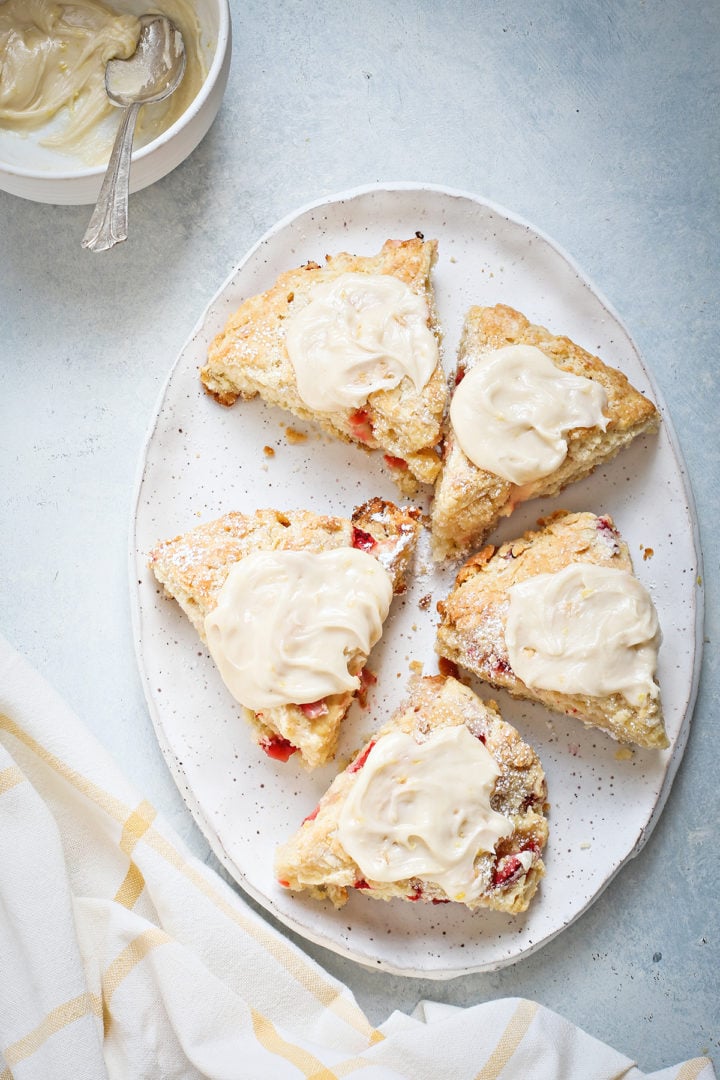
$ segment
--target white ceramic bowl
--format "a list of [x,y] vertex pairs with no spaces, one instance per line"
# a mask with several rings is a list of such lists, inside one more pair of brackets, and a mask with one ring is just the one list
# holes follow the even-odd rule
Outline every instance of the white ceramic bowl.
[[[207,70],[207,75],[199,93],[178,120],[157,138],[133,152],[130,179],[130,192],[137,191],[153,183],[170,172],[192,152],[207,132],[219,109],[227,82],[231,53],[231,24],[228,0],[195,0]],[[92,204],[96,201],[105,171],[104,165],[90,167],[68,155],[51,152],[38,144],[38,137],[18,137],[15,133],[0,130],[0,189],[33,201],[56,204]],[[113,0],[113,8],[139,13],[137,3],[132,0]]]

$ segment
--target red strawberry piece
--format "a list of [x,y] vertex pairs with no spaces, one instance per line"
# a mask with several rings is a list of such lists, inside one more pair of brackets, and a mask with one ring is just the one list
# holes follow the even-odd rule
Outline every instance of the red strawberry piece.
[[327,714],[329,711],[325,698],[321,700],[309,703],[304,703],[299,705],[300,709],[307,718],[312,720]]
[[404,459],[388,454],[384,454],[383,456],[386,463],[389,467],[399,469],[404,471],[408,469],[408,464]]
[[271,737],[263,740],[260,745],[264,752],[270,757],[278,761],[287,762],[290,757],[296,752],[298,748],[282,737],[277,735]]
[[359,771],[364,766],[371,751],[375,745],[375,740],[372,740],[368,745],[352,763],[347,770],[350,774]]
[[359,441],[365,443],[369,443],[373,438],[373,432],[371,419],[368,410],[361,408],[352,413],[349,418],[349,423],[354,437]]
[[492,882],[493,886],[500,886],[506,884],[523,870],[523,864],[517,856],[513,855],[503,859],[493,872]]
[[377,543],[373,536],[367,532],[353,525],[352,534],[352,546],[360,550],[371,552]]

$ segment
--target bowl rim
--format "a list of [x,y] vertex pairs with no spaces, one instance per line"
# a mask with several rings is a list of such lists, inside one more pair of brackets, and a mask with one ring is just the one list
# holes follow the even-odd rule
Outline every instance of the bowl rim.
[[[200,111],[213,89],[224,63],[230,37],[230,15],[229,0],[218,0],[219,24],[217,34],[217,44],[211,65],[199,91],[188,107],[171,126],[146,145],[131,154],[131,163],[147,158],[166,143]],[[53,171],[34,169],[4,162],[0,158],[0,172],[24,178],[56,182],[90,178],[104,175],[107,168],[107,164],[65,171]]]

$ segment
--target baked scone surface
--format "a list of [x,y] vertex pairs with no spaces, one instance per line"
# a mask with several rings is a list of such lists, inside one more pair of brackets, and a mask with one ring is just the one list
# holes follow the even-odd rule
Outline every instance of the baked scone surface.
[[527,686],[513,670],[507,640],[509,589],[541,575],[556,574],[575,564],[589,564],[632,574],[632,565],[628,549],[608,515],[598,516],[588,512],[572,514],[559,511],[550,518],[543,528],[503,544],[497,549],[489,545],[466,562],[457,575],[455,585],[446,599],[437,604],[441,617],[437,638],[437,651],[444,657],[470,671],[487,683],[505,689],[515,696],[540,701],[549,708],[602,728],[619,741],[660,748],[668,746],[659,694],[645,694],[640,704],[631,704],[619,693],[595,696]]
[[518,502],[537,497],[553,496],[569,484],[586,476],[600,464],[613,457],[639,435],[657,429],[659,418],[655,406],[629,383],[625,375],[609,366],[566,337],[553,335],[543,327],[531,324],[525,316],[507,305],[498,304],[493,307],[472,307],[466,315],[459,352],[456,385],[462,383],[463,377],[492,352],[510,346],[532,346],[549,359],[559,372],[582,377],[601,387],[607,397],[603,413],[607,420],[606,427],[577,428],[566,433],[567,452],[563,461],[547,475],[520,486],[473,463],[462,449],[449,420],[445,436],[442,469],[436,484],[432,512],[433,545],[436,558],[442,559],[459,556],[481,546],[503,516],[508,516]]
[[407,376],[394,388],[374,390],[363,404],[319,411],[312,408],[302,399],[287,347],[287,331],[294,317],[309,306],[318,287],[325,288],[344,275],[390,275],[424,300],[428,327],[439,343],[440,336],[430,277],[437,253],[437,242],[414,238],[403,241],[388,240],[376,256],[359,256],[343,253],[328,255],[324,267],[312,262],[282,274],[268,291],[246,299],[211,344],[200,376],[206,391],[224,405],[259,395],[269,404],[288,410],[300,418],[315,422],[332,435],[370,450],[382,449],[392,475],[406,494],[415,494],[418,483],[433,484],[440,467],[439,444],[447,393],[445,376],[439,359],[427,384],[418,389]]
[[[434,676],[414,680],[407,701],[359,752],[345,770],[339,774],[295,835],[279,849],[274,867],[281,886],[298,891],[307,890],[316,899],[329,899],[337,906],[344,905],[352,888],[374,899],[440,903],[461,902],[471,909],[482,907],[513,913],[526,910],[545,870],[541,855],[547,839],[545,775],[536,754],[512,726],[503,721],[495,703],[481,701],[471,690],[453,678]],[[383,743],[401,733],[410,737],[419,752],[425,743],[432,748],[434,739],[463,728],[485,749],[480,752],[493,762],[497,772],[490,799],[491,810],[505,822],[504,834],[491,849],[471,853],[471,868],[463,885],[449,892],[438,881],[419,873],[401,880],[377,880],[343,848],[343,812]],[[387,793],[380,804],[380,821],[375,823],[380,837],[398,816],[403,825],[403,808],[423,794],[409,762],[407,770],[386,784]],[[450,814],[461,815],[467,790],[451,792]],[[474,825],[470,819],[448,829],[448,836],[460,837]],[[410,849],[421,846],[422,836],[406,838]],[[399,846],[386,840],[385,859]],[[443,801],[436,791],[437,814]]]

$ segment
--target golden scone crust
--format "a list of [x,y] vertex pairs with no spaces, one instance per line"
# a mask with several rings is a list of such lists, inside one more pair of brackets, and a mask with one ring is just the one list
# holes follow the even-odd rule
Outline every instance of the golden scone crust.
[[345,770],[339,774],[295,835],[276,852],[275,871],[282,886],[298,891],[306,890],[316,899],[330,899],[338,908],[344,904],[353,888],[374,899],[388,900],[396,898],[408,901],[449,902],[442,887],[420,877],[389,883],[364,879],[360,869],[341,846],[337,834],[340,809],[373,745],[390,732],[401,730],[421,742],[434,730],[465,724],[474,736],[481,739],[501,770],[491,800],[492,808],[510,819],[514,831],[498,842],[494,852],[478,852],[474,866],[475,879],[483,882],[479,898],[464,905],[472,908],[483,907],[513,913],[526,910],[544,873],[542,854],[548,836],[546,779],[537,755],[512,726],[503,721],[495,702],[482,702],[472,691],[454,678],[435,676],[416,679],[411,686],[409,698],[388,723],[377,732]]
[[[269,508],[249,514],[233,512],[156,546],[149,556],[149,566],[166,592],[177,601],[204,642],[204,617],[213,609],[231,566],[254,551],[295,550],[322,552],[346,546],[361,548],[378,559],[391,576],[395,594],[405,590],[405,576],[414,550],[420,528],[418,511],[375,498],[355,509],[350,519],[297,510],[284,513]],[[252,725],[257,743],[280,760],[295,748],[309,768],[324,764],[335,755],[340,725],[355,695],[349,692],[325,698],[326,711],[314,716],[313,708],[291,705],[254,712],[242,709]]]
[[437,241],[413,238],[405,241],[387,240],[379,254],[370,258],[343,253],[327,256],[324,267],[312,262],[282,274],[268,291],[246,300],[210,345],[207,361],[200,374],[205,389],[223,405],[231,405],[239,398],[249,399],[259,394],[269,404],[276,405],[304,419],[314,421],[330,434],[368,449],[383,449],[392,475],[406,494],[414,494],[418,482],[433,483],[441,466],[438,448],[447,393],[446,380],[439,362],[428,384],[419,392],[407,377],[394,389],[372,392],[365,407],[318,413],[308,407],[299,396],[294,372],[286,347],[286,320],[309,303],[314,285],[329,282],[346,272],[393,275],[427,300],[428,324],[440,341],[430,274],[437,255]]
[[509,345],[531,345],[537,347],[561,370],[588,378],[602,385],[609,400],[605,412],[609,422],[605,433],[599,428],[571,430],[567,435],[568,451],[565,460],[553,473],[520,489],[497,475],[479,468],[469,460],[458,444],[448,420],[444,446],[443,465],[435,489],[432,517],[433,552],[437,560],[460,556],[481,545],[501,518],[510,514],[519,501],[541,496],[552,496],[569,484],[586,476],[600,464],[613,457],[637,436],[658,429],[659,415],[654,405],[630,384],[625,375],[610,367],[566,337],[553,335],[543,327],[531,324],[525,316],[507,305],[491,307],[472,307],[467,314],[459,349],[457,381],[486,353]]
[[633,572],[628,549],[609,516],[559,511],[547,521],[544,528],[496,548],[488,546],[467,561],[458,574],[454,587],[445,601],[438,604],[441,620],[438,630],[436,648],[441,656],[472,672],[485,682],[508,691],[514,696],[542,702],[552,710],[574,716],[582,721],[602,728],[619,741],[647,747],[663,748],[668,745],[659,697],[648,697],[642,706],[633,707],[618,693],[603,697],[563,694],[558,692],[527,687],[512,671],[505,639],[509,587],[537,575],[557,572],[572,564],[583,562]]

